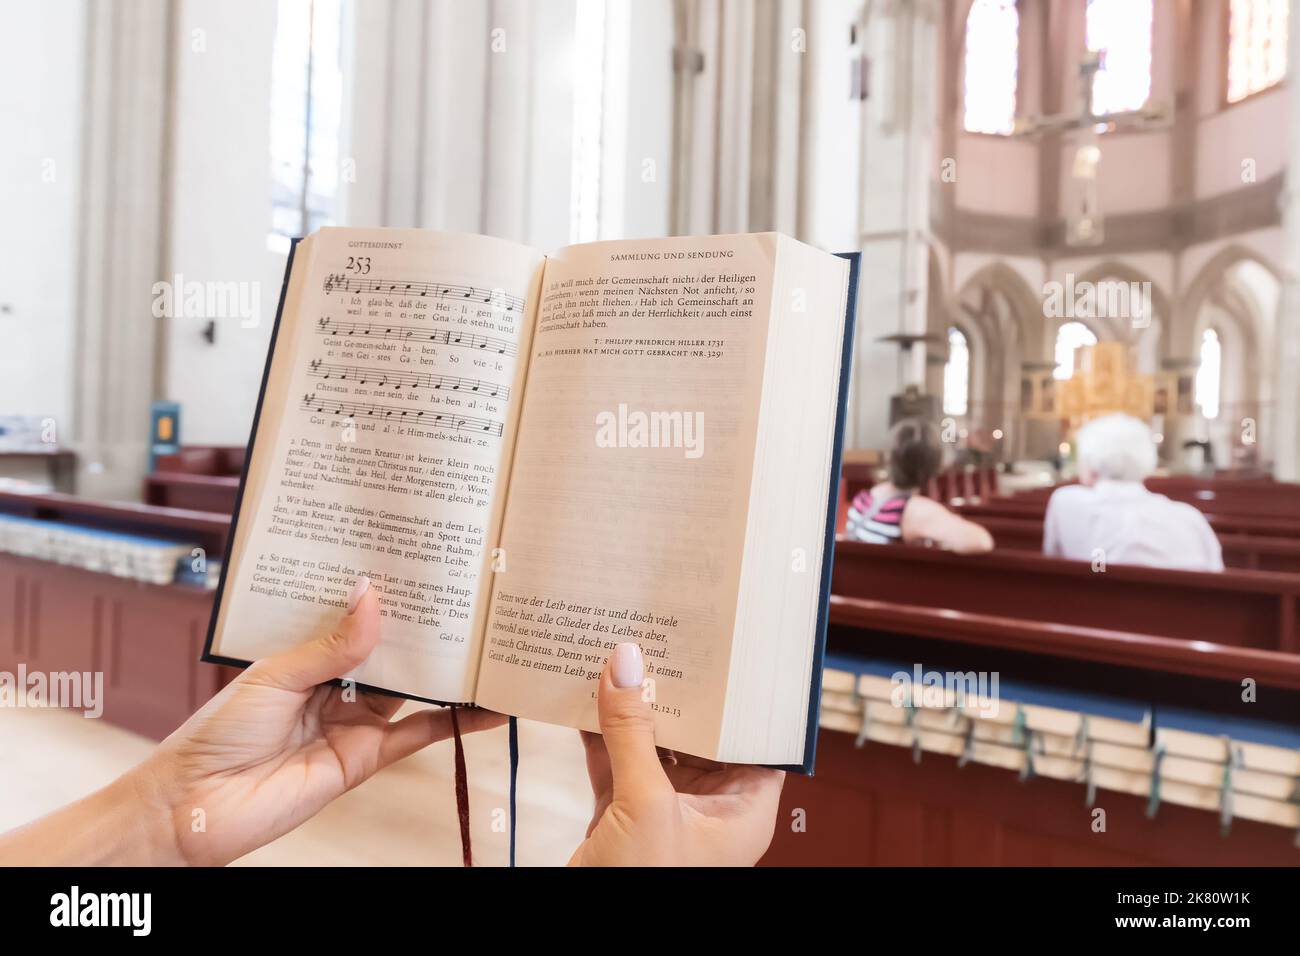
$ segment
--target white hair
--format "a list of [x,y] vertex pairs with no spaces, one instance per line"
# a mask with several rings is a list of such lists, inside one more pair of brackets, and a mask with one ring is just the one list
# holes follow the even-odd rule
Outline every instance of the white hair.
[[1112,414],[1090,421],[1079,430],[1076,437],[1079,469],[1082,477],[1086,472],[1101,480],[1140,482],[1155,470],[1157,462],[1156,447],[1149,427],[1137,418],[1122,414]]

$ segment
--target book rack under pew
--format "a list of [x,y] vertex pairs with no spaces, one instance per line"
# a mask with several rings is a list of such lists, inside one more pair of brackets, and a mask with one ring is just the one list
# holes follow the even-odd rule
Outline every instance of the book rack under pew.
[[[231,678],[235,671],[199,663],[214,594],[203,582],[209,574],[186,575],[193,579],[154,583],[130,577],[123,568],[91,570],[101,562],[86,562],[68,554],[65,563],[47,557],[0,552],[0,671],[13,673],[23,664],[28,672],[102,672],[104,676],[104,720],[161,740]],[[224,554],[230,519],[224,515],[124,503],[97,502],[60,494],[37,495],[0,493],[0,518],[33,521],[78,534],[105,533],[171,554],[180,546],[188,557],[197,546],[209,568]],[[190,557],[181,569],[196,567]]]
[[1300,778],[1300,728],[1259,720],[1218,718],[1190,709],[1161,707],[1152,702],[1020,681],[984,682],[974,673],[926,671],[902,661],[850,656],[828,658],[822,697],[822,727],[855,734],[855,746],[872,742],[909,747],[917,760],[926,752],[958,757],[960,767],[971,761],[1017,771],[1022,781],[1037,776],[1083,784],[1087,807],[1103,806],[1102,789],[1147,798],[1149,815],[1156,815],[1163,801],[1218,813],[1221,832],[1227,834],[1238,819],[1274,824],[1300,835],[1300,804],[1295,801]]
[[[1284,575],[1226,573],[1222,576],[1116,567],[1094,577],[1086,565],[1013,554],[965,558],[920,549],[841,543],[838,550],[816,778],[787,780],[776,836],[766,862],[922,865],[1063,864],[1300,865],[1295,839],[1300,820],[1294,789],[1300,766],[1300,660],[1296,638],[1296,581]],[[999,674],[1003,704],[1015,715],[1020,686],[1055,698],[1054,711],[1086,714],[1079,700],[1104,695],[1115,705],[1153,715],[1144,748],[1134,739],[1101,741],[1134,749],[1096,753],[1121,766],[1092,773],[1095,805],[1106,811],[1104,832],[1095,831],[1087,775],[1078,763],[1088,748],[1035,737],[1031,720],[1016,737],[1003,726],[977,740],[979,758],[943,735],[951,714],[915,716],[873,708],[879,722],[858,747],[863,712],[846,713],[844,660],[903,662],[902,671]],[[1274,761],[1261,768],[1249,726],[1266,729]],[[1197,743],[1191,754],[1176,735],[1190,728]],[[1249,681],[1256,702],[1243,705],[1243,681]],[[1159,775],[1152,772],[1160,742],[1165,746]],[[1091,725],[1115,715],[1092,713]],[[1140,614],[1141,593],[1153,607]],[[796,808],[802,829],[789,826]]]

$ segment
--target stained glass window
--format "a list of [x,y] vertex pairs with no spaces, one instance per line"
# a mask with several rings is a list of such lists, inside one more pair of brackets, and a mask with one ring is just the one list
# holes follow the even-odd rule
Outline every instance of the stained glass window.
[[1007,135],[1013,131],[1015,117],[1018,64],[1018,40],[1019,18],[1015,0],[974,0],[966,22],[964,93],[964,129],[971,132]]
[[1058,331],[1055,348],[1056,367],[1053,374],[1056,380],[1067,380],[1072,377],[1075,367],[1075,352],[1078,347],[1096,345],[1098,339],[1088,326],[1073,320],[1062,325]]
[[1231,0],[1228,31],[1228,73],[1227,98],[1229,102],[1235,102],[1278,83],[1284,76],[1287,64],[1288,0]]
[[950,327],[948,333],[949,354],[944,369],[943,400],[944,414],[958,416],[967,414],[969,398],[970,353],[966,337],[957,327]]
[[1096,115],[1140,109],[1150,97],[1151,83],[1153,0],[1088,0],[1086,11],[1086,43],[1089,51],[1104,51],[1104,66],[1095,76],[1091,108]]

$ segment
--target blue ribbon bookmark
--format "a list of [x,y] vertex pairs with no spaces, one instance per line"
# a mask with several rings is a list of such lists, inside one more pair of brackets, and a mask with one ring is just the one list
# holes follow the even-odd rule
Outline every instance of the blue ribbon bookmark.
[[516,864],[516,802],[517,780],[519,757],[517,717],[511,716],[508,722],[509,752],[509,813],[510,819],[509,828],[509,867],[514,868]]

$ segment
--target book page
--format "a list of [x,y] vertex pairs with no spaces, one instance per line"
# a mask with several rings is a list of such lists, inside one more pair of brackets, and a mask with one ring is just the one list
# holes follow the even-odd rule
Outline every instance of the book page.
[[595,682],[613,645],[630,640],[642,646],[660,745],[708,756],[716,749],[722,719],[753,465],[776,250],[774,234],[592,243],[561,250],[547,262],[501,543],[505,565],[496,570],[479,682],[478,703],[528,718],[596,730]]
[[336,621],[357,575],[367,575],[379,591],[383,625],[382,645],[351,677],[361,683],[437,701],[472,702],[486,604],[492,545],[499,528],[532,326],[524,304],[532,302],[545,258],[526,247],[485,237],[410,230],[325,228],[298,245],[255,439],[212,654],[253,661],[321,632]]

